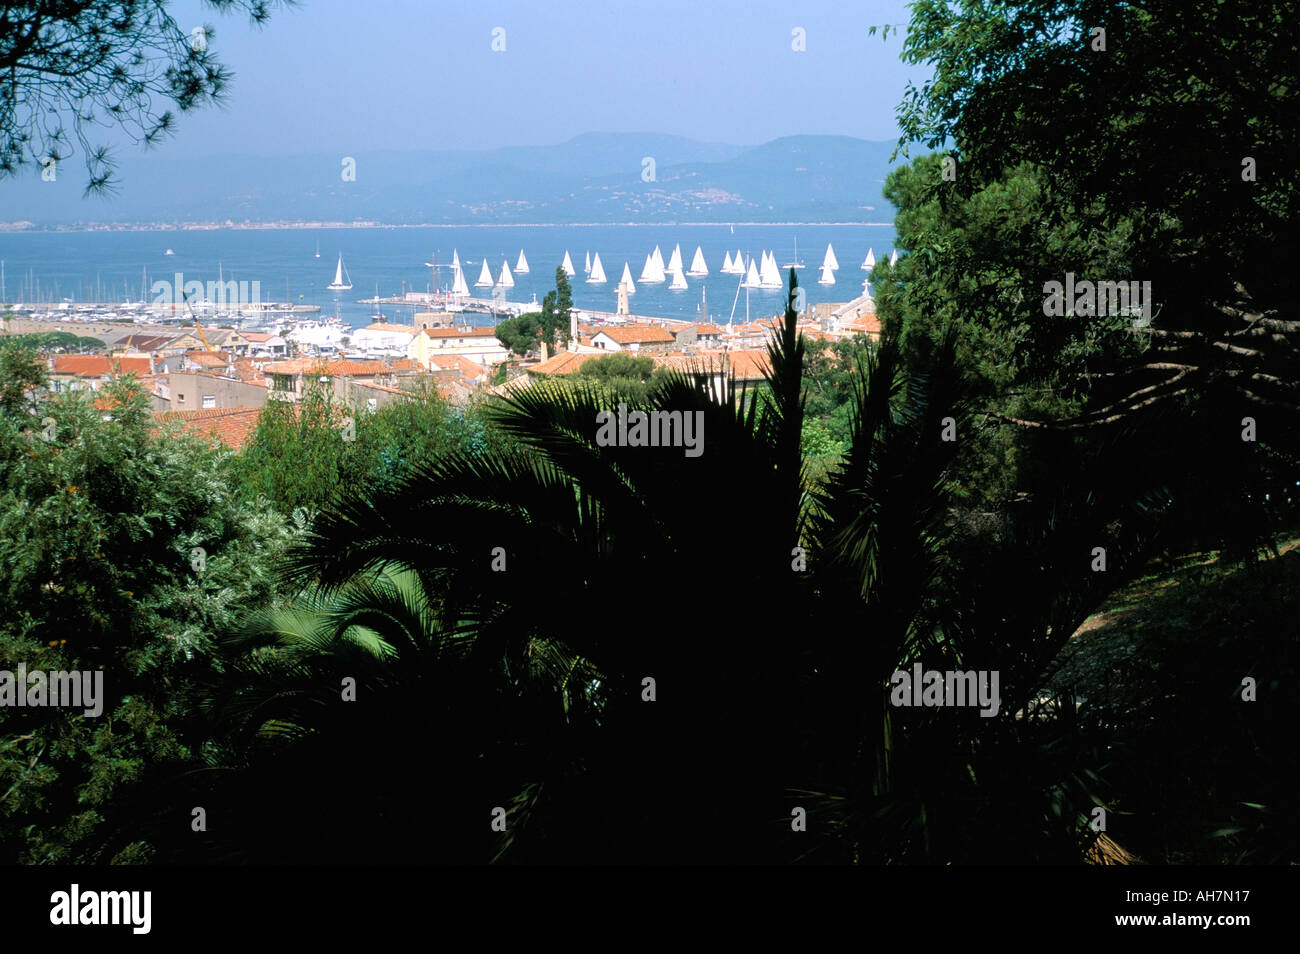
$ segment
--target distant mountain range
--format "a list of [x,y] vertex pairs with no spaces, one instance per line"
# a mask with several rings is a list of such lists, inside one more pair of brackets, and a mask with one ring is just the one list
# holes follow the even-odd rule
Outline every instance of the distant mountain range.
[[96,223],[367,221],[389,224],[565,223],[783,221],[886,222],[894,216],[881,191],[894,144],[837,136],[790,136],[752,147],[702,142],[668,135],[588,133],[557,145],[473,151],[356,152],[354,181],[344,181],[344,156],[320,154],[271,158],[232,154],[185,161],[138,155],[118,159],[119,191],[110,199],[83,198],[84,170],[75,156],[58,169],[55,182],[43,182],[37,172],[0,182],[0,222],[31,221],[36,227]]

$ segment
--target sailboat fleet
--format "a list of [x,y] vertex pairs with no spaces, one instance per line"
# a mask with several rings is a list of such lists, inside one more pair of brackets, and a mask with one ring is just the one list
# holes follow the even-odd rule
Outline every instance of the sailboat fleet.
[[[669,291],[688,290],[687,277],[707,278],[710,271],[702,246],[697,245],[687,268],[680,244],[675,244],[667,262],[659,245],[646,255],[639,278],[635,278],[629,262],[624,262],[616,288],[635,294],[637,284],[650,285],[666,284]],[[774,250],[762,249],[756,257],[738,248],[734,253],[728,249],[718,270],[720,274],[739,276],[738,289],[775,291],[786,288],[786,269],[803,268],[796,243],[793,260],[779,267]],[[530,268],[525,251],[520,249],[513,268],[505,255],[495,276],[487,258],[482,259],[474,288],[507,290],[516,287],[516,275],[530,274]],[[462,310],[471,297],[464,266],[473,263],[461,261],[458,250],[453,250],[451,287],[441,290],[447,308]],[[608,284],[608,278],[600,253],[586,250],[583,269],[586,285]],[[818,285],[833,286],[840,266],[832,244],[828,244],[820,267]],[[353,282],[339,253],[334,279],[327,287],[333,291],[351,290]],[[868,274],[862,286],[869,293],[869,277],[876,264],[874,249],[868,248],[860,268]],[[560,268],[571,278],[576,274],[570,250],[565,250]],[[898,254],[895,249],[889,259],[891,267],[897,264]]]

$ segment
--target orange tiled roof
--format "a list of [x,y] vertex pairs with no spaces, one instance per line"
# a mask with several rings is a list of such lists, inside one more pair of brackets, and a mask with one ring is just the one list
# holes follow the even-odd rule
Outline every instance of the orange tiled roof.
[[[172,421],[180,421],[184,431],[198,436],[214,438],[233,450],[240,451],[248,441],[256,427],[261,408],[251,407],[238,407],[229,409],[204,409],[158,412],[153,415],[160,426]],[[154,434],[160,433],[162,428],[156,428]]]
[[447,328],[423,328],[422,333],[431,338],[466,338],[479,337],[496,338],[495,328],[485,327],[475,327],[469,329]]
[[125,374],[129,373],[146,374],[150,373],[150,359],[146,357],[111,357],[100,355],[61,355],[54,357],[52,373],[58,375],[74,375],[80,377],[100,377],[115,373]]
[[675,341],[675,337],[663,327],[652,325],[633,325],[624,327],[610,327],[601,329],[597,334],[603,334],[619,344],[624,345],[636,343],[670,343]]
[[306,358],[267,363],[262,370],[267,374],[319,374],[333,376],[352,376],[382,374],[390,370],[382,361],[345,359],[329,361]]
[[232,359],[227,355],[220,352],[195,350],[186,351],[184,355],[187,360],[202,367],[227,367]]
[[462,380],[471,381],[480,377],[487,371],[484,367],[466,358],[462,355],[434,355],[429,358],[431,364],[443,370],[458,370]]
[[575,372],[584,364],[590,360],[608,356],[608,352],[604,353],[582,353],[563,351],[544,361],[532,366],[527,369],[529,373],[552,374],[567,374]]

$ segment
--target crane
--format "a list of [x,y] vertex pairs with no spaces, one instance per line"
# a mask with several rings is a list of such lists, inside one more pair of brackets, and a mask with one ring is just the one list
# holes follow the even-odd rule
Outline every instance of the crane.
[[182,288],[182,295],[195,327],[204,345],[205,351],[211,352],[212,349],[200,324],[189,302],[187,293]]

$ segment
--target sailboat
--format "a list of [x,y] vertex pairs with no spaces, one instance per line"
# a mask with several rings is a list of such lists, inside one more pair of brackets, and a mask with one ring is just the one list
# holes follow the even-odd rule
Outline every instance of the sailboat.
[[169,248],[165,251],[164,255],[174,255],[174,251]]
[[530,272],[529,266],[523,250],[521,250],[515,269],[515,274],[526,274]]
[[672,269],[672,281],[668,287],[671,290],[684,290],[688,287],[683,275],[681,268],[681,263],[678,259],[676,268]]
[[575,271],[568,251],[566,250],[563,261],[562,266],[561,266],[567,276],[571,277],[575,275]]
[[469,297],[470,292],[465,279],[462,267],[458,260],[454,259],[453,266],[454,275],[452,291],[452,297]]
[[890,264],[891,269],[895,267],[898,259],[898,255],[896,249],[891,253]]
[[482,263],[480,274],[475,284],[475,287],[492,287],[494,283],[489,267],[485,258]]
[[319,241],[318,240],[314,258],[320,259]]
[[824,285],[831,285],[835,284],[835,280],[833,272],[829,265],[823,264],[821,267],[821,276],[819,279],[819,284]]
[[592,269],[591,254],[588,250],[585,257],[584,274],[589,276]]
[[652,254],[652,257],[658,271],[662,274],[665,270],[665,264],[659,246],[656,246]]
[[629,264],[626,262],[619,285],[626,288],[628,294],[634,294],[636,290],[631,273]]
[[692,261],[691,266],[687,274],[693,276],[702,277],[708,275],[708,269],[701,247],[697,245],[697,248]]
[[346,282],[344,280],[345,269],[340,253],[334,279],[327,287],[330,290],[338,291],[349,290],[353,287],[349,275]]
[[783,284],[775,259],[774,253],[768,252],[765,257],[761,271],[761,287],[769,289],[780,289]]
[[666,271],[670,273],[676,271],[680,272],[682,269],[682,258],[679,244],[675,248],[667,266]]
[[599,253],[596,253],[595,257],[592,263],[592,270],[590,275],[587,279],[587,283],[592,284],[601,284],[606,282],[607,278],[600,259]]
[[722,274],[732,274],[734,271],[732,259],[730,252],[726,249],[724,256],[724,262],[720,270]]
[[746,288],[757,288],[761,287],[761,280],[758,269],[755,264],[754,260],[751,258],[748,265],[748,271],[742,286]]
[[640,281],[645,284],[657,284],[665,281],[666,276],[661,262],[657,262],[652,254],[647,256],[646,263],[640,278]]
[[873,250],[869,248],[867,255],[861,267],[862,270],[870,272],[874,268],[875,260]]
[[823,269],[838,270],[839,266],[838,262],[834,254],[832,246],[829,243],[822,267]]
[[514,286],[515,282],[512,275],[507,261],[503,260],[501,271],[498,281],[501,286],[505,288],[510,288]]
[[745,265],[745,257],[739,249],[733,261],[736,270],[736,274],[744,275],[746,270]]
[[797,236],[794,240],[794,249],[795,247],[794,259],[790,262],[782,266],[782,268],[800,268],[804,267],[804,263],[800,262],[798,258],[797,243]]

